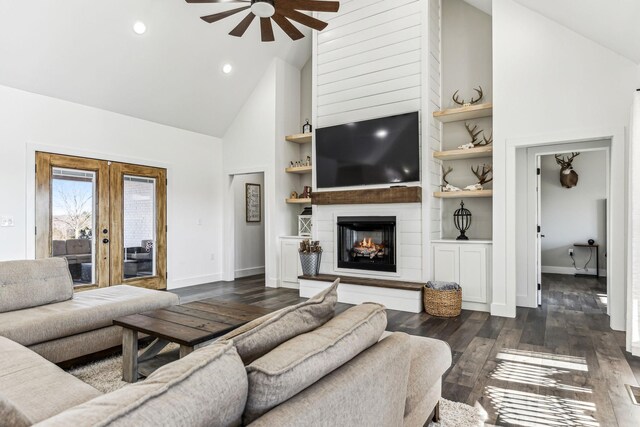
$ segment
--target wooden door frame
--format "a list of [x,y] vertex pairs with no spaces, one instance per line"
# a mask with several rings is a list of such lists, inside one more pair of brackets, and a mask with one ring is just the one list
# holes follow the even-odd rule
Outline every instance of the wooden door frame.
[[[139,165],[111,162],[109,174],[110,186],[111,228],[111,247],[115,249],[111,251],[111,284],[124,284],[141,287],[163,290],[167,289],[167,169]],[[123,201],[124,175],[138,176],[146,178],[152,178],[156,180],[155,192],[156,230],[154,243],[156,272],[155,276],[125,279],[123,270],[124,254],[124,235],[123,231],[124,207],[119,201]]]
[[101,239],[109,237],[108,233],[103,236],[102,230],[108,230],[110,220],[109,175],[108,162],[101,160],[36,151],[35,156],[36,165],[35,169],[36,177],[35,209],[36,259],[49,258],[52,253],[52,231],[51,227],[52,205],[51,185],[52,181],[52,169],[55,167],[95,172],[95,197],[93,203],[95,218],[95,228],[93,232],[92,252],[95,263],[95,284],[76,287],[76,290],[89,289],[99,287],[106,287],[110,285],[109,268],[109,258],[110,244],[101,244]]

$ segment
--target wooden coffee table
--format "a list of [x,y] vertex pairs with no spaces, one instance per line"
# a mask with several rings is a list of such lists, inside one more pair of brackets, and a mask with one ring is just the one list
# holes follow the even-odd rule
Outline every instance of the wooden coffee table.
[[[153,358],[165,347],[170,343],[176,343],[180,345],[180,358],[190,354],[194,349],[251,321],[274,311],[260,307],[243,304],[212,299],[205,300],[124,317],[114,320],[112,324],[123,327],[123,380],[132,383],[138,380],[138,364]],[[146,334],[155,338],[152,344],[140,354],[138,354],[138,333]]]

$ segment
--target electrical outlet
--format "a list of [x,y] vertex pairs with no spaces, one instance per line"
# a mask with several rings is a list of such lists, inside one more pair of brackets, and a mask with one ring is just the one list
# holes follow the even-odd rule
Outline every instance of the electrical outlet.
[[572,257],[574,256],[574,249],[568,249],[568,255]]
[[0,217],[0,227],[13,227],[15,226],[15,222],[13,217],[11,216],[4,216]]

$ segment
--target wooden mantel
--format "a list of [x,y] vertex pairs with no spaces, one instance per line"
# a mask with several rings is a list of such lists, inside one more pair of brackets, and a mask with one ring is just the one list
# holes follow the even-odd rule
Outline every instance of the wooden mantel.
[[413,187],[398,187],[378,189],[314,192],[312,194],[312,205],[339,205],[362,204],[380,204],[403,203],[422,203],[422,187],[415,186]]

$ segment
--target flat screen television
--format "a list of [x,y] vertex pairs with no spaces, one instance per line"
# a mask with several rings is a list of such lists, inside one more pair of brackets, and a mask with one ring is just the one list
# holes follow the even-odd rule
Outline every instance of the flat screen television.
[[316,134],[316,157],[317,183],[318,188],[327,188],[390,184],[399,184],[420,181],[420,156],[419,113],[415,112],[401,115],[317,129]]

